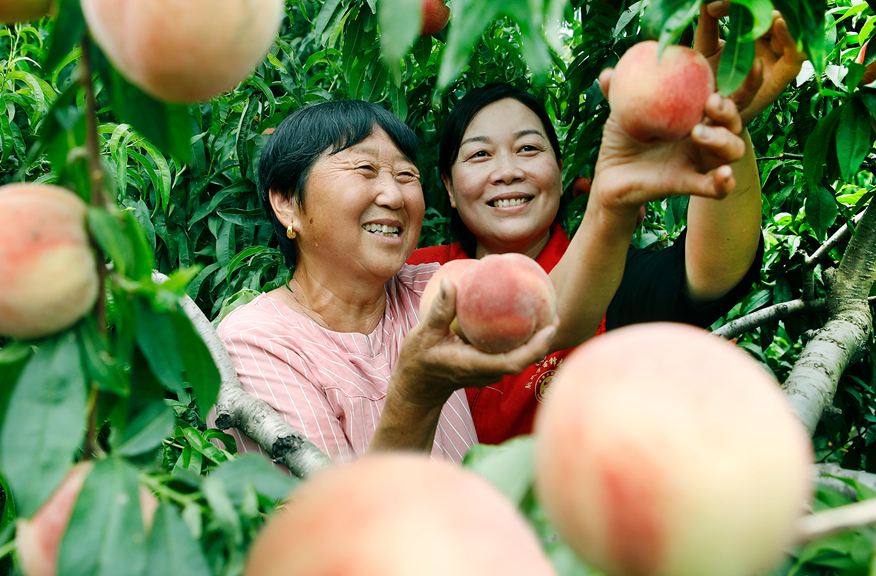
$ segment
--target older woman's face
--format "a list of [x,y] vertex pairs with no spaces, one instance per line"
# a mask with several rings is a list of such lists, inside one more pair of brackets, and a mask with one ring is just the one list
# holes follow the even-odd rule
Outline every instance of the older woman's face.
[[306,211],[296,210],[298,265],[332,266],[358,277],[384,281],[398,272],[417,244],[424,214],[424,201],[417,168],[395,145],[384,130],[376,126],[372,134],[354,146],[333,155],[323,154],[311,168],[304,191]]

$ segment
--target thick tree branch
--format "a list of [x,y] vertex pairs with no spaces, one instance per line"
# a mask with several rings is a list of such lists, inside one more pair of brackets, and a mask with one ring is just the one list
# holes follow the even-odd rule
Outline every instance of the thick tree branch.
[[[808,256],[804,259],[804,266],[807,268],[814,268],[825,256],[829,255],[830,251],[840,242],[847,237],[852,230],[847,223],[839,229],[818,248],[812,255]],[[852,222],[856,223],[860,221],[864,214],[863,212],[853,217]]]
[[713,334],[729,339],[732,339],[766,324],[806,313],[823,311],[827,309],[827,300],[823,298],[810,301],[799,299],[781,303],[756,311],[732,321],[714,331]]
[[[220,373],[221,384],[216,406],[216,427],[220,429],[236,428],[251,438],[277,461],[282,463],[301,479],[333,463],[328,457],[289,424],[269,405],[244,391],[239,380],[230,357],[209,320],[190,297],[184,296],[179,303],[206,344]],[[163,274],[153,271],[153,280],[159,283],[167,279]]]
[[795,410],[812,435],[826,407],[832,403],[840,377],[868,340],[873,321],[867,297],[876,277],[876,212],[871,203],[866,210],[846,250],[838,270],[829,284],[828,307],[832,315],[827,323],[805,347],[783,386]]

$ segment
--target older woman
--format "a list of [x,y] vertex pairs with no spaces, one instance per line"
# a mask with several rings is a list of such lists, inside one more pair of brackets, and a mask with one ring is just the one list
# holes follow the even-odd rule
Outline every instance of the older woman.
[[[464,344],[448,329],[455,311],[455,286],[446,282],[437,303],[419,325],[418,309],[421,293],[438,265],[405,266],[418,239],[425,208],[416,163],[419,147],[414,133],[393,115],[376,105],[360,101],[326,102],[297,111],[280,124],[262,153],[259,170],[259,195],[279,240],[280,249],[294,272],[289,282],[229,314],[218,327],[245,390],[270,404],[322,451],[342,461],[371,450],[400,449],[429,450],[433,456],[459,462],[477,440],[463,387],[489,384],[507,373],[517,372],[545,354],[556,327],[547,327],[520,348],[498,355],[486,354]],[[237,434],[242,450],[258,450],[254,443]]]

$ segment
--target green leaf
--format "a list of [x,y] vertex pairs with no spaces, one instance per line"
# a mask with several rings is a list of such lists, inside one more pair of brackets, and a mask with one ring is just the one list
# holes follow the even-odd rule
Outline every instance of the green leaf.
[[99,389],[121,397],[127,397],[130,392],[130,383],[128,378],[117,359],[110,354],[106,336],[99,333],[94,319],[89,317],[84,319],[80,326],[78,335],[82,351],[82,357],[89,384],[95,386]]
[[772,26],[772,14],[773,6],[771,0],[734,0],[730,7],[730,20],[733,21],[733,11],[734,5],[746,8],[743,12],[747,12],[751,21],[751,25],[745,34],[739,38],[739,42],[747,43],[752,42],[770,30]]
[[86,29],[86,24],[81,9],[80,0],[58,0],[58,15],[49,41],[50,45],[43,67],[44,70],[54,70],[68,54],[80,41]]
[[136,344],[143,354],[156,378],[168,389],[178,394],[184,393],[184,383],[182,375],[184,368],[180,347],[180,342],[177,335],[173,315],[170,311],[160,311],[154,310],[148,301],[142,296],[136,296],[134,302],[135,322],[136,326],[135,337]]
[[300,485],[301,481],[296,478],[277,469],[270,461],[260,454],[252,453],[244,453],[235,459],[225,462],[211,472],[210,478],[222,483],[226,492],[236,506],[240,506],[243,500],[246,486],[250,483],[254,485],[257,493],[273,501],[278,501],[288,496],[293,489]]
[[156,511],[148,543],[148,557],[144,576],[212,576],[203,550],[192,534],[175,507],[167,503],[162,503]]
[[163,402],[152,402],[130,422],[120,443],[112,452],[117,456],[135,456],[151,450],[159,446],[164,440],[172,435],[176,423],[175,413],[172,408]]
[[826,144],[830,140],[839,118],[842,109],[836,108],[827,115],[821,118],[807,140],[804,151],[803,166],[804,177],[810,189],[814,189],[821,181],[828,154],[829,148]]
[[225,455],[218,447],[211,443],[196,429],[192,427],[182,428],[182,435],[192,448],[198,452],[203,456],[208,458],[217,464],[224,462],[228,459]]
[[13,342],[0,349],[0,428],[1,430],[11,395],[16,383],[25,367],[33,352],[29,345],[19,342]]
[[60,483],[84,437],[86,398],[86,387],[81,358],[75,332],[71,330],[36,351],[25,366],[11,395],[0,438],[3,472],[12,488],[18,511],[24,517],[31,517]]
[[421,1],[417,0],[380,0],[378,4],[378,19],[381,33],[380,40],[382,53],[386,60],[388,65],[398,66],[402,58],[408,51],[418,36],[422,23]]
[[241,543],[243,537],[240,518],[225,488],[224,484],[209,475],[202,483],[202,492],[212,511],[216,525],[232,540],[236,543]]
[[803,43],[803,47],[818,76],[824,73],[827,56],[829,51],[827,46],[825,28],[826,4],[825,0],[772,0],[773,6],[780,12],[787,23],[790,32],[794,38]]
[[843,179],[850,182],[854,177],[868,153],[872,142],[871,129],[868,112],[863,102],[857,98],[852,98],[843,105],[836,134],[836,150],[840,168]]
[[137,470],[122,459],[110,458],[96,463],[87,477],[74,507],[69,525],[60,545],[58,561],[58,573],[67,576],[140,576],[146,565],[146,537],[141,510]]
[[533,436],[522,436],[505,442],[497,446],[477,444],[465,455],[464,466],[477,472],[504,493],[515,505],[519,505],[530,490],[534,482],[535,472],[534,458],[535,452],[535,443]]
[[828,188],[822,185],[819,185],[813,188],[809,188],[806,198],[806,220],[812,228],[815,233],[817,239],[821,241],[825,240],[828,228],[835,222],[838,212],[837,204],[833,195]]
[[132,246],[123,226],[119,215],[113,214],[101,207],[90,207],[87,214],[87,219],[89,230],[101,250],[112,260],[115,271],[126,276],[134,258]]
[[201,413],[206,415],[216,400],[221,382],[221,377],[207,346],[195,329],[191,321],[185,313],[180,310],[173,313],[173,322],[177,333],[182,361],[186,371],[186,376]]
[[693,21],[699,10],[700,0],[654,0],[644,12],[642,25],[648,36],[659,39],[659,49],[661,53],[666,46],[674,43],[680,35]]
[[188,105],[167,103],[155,99],[127,81],[116,71],[96,44],[92,43],[91,48],[93,62],[109,96],[111,106],[122,121],[128,123],[164,153],[170,155],[182,165],[191,161],[191,146],[192,126]]
[[754,20],[752,14],[739,3],[731,3],[730,8],[729,31],[722,53],[718,69],[717,80],[719,91],[722,96],[728,96],[741,86],[752,67],[755,56],[755,47],[754,40],[744,42],[743,38],[750,34]]

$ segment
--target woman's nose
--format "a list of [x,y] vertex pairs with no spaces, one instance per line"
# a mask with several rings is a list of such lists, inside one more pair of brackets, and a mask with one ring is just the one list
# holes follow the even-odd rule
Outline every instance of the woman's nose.
[[496,155],[494,168],[492,174],[492,180],[495,182],[509,183],[517,181],[524,177],[524,172],[513,155],[504,154]]
[[392,175],[386,174],[379,177],[378,182],[379,192],[375,200],[377,205],[386,207],[393,210],[398,209],[404,206],[404,199],[402,190],[400,185]]

